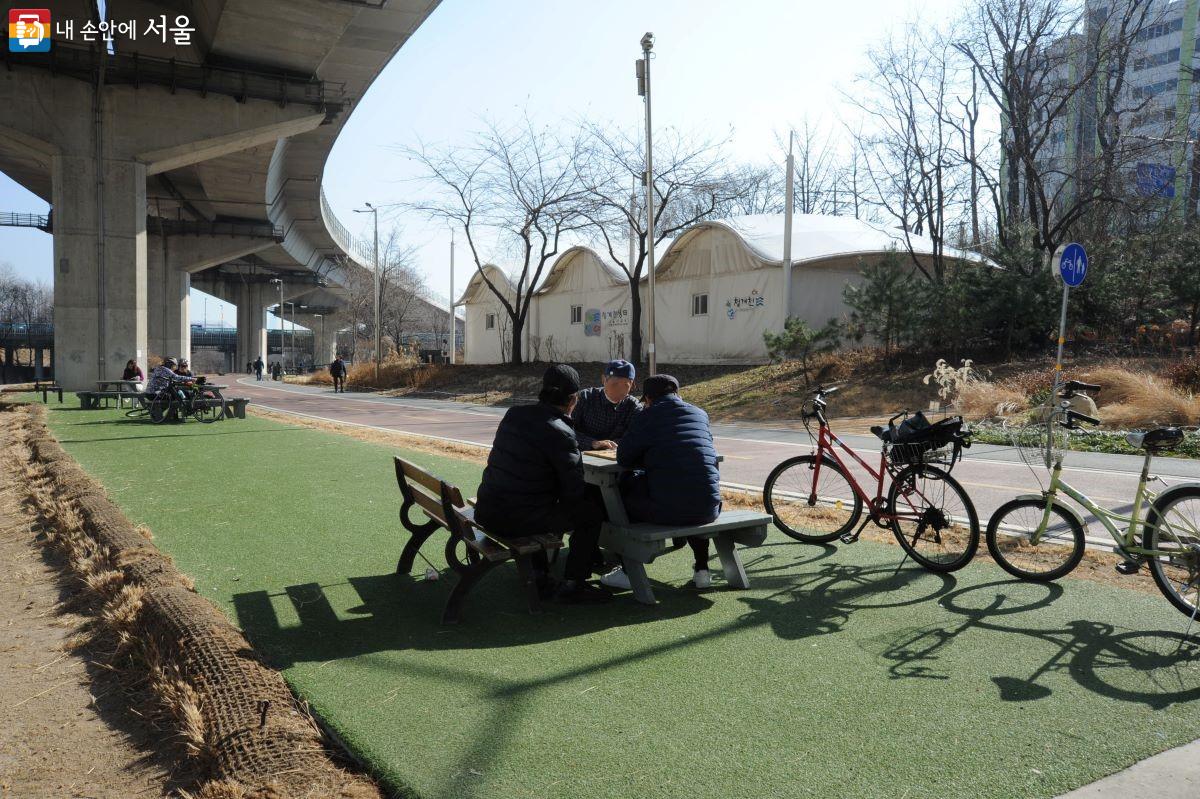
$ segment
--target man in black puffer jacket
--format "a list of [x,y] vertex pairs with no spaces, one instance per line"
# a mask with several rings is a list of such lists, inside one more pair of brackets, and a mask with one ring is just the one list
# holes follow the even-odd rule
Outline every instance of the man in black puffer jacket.
[[[701,409],[685,402],[678,396],[679,382],[669,374],[648,377],[643,386],[644,409],[635,416],[617,449],[617,460],[622,466],[637,469],[623,480],[622,489],[625,507],[632,521],[684,526],[707,524],[719,516],[722,505],[716,454],[707,414]],[[694,584],[705,589],[712,583],[708,569],[709,539],[689,537],[688,542],[695,556]],[[627,577],[615,574],[606,575],[603,581],[607,585],[624,587]]]
[[[546,370],[538,404],[509,408],[499,425],[478,492],[475,517],[488,532],[502,538],[572,532],[564,572],[564,582],[555,595],[556,600],[566,602],[588,602],[612,599],[608,591],[587,582],[597,550],[600,527],[604,519],[603,508],[595,501],[584,480],[582,458],[569,415],[580,387],[578,374],[570,365],[554,364]],[[547,565],[544,559],[534,567],[540,569],[539,583],[548,584]]]

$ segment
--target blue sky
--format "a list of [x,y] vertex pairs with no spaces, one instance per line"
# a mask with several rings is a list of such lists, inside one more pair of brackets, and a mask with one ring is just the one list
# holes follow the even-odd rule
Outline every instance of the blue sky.
[[[539,122],[572,124],[580,118],[629,127],[640,125],[643,111],[633,72],[642,34],[652,30],[656,37],[653,79],[655,125],[720,139],[730,134],[729,157],[758,163],[780,159],[776,136],[806,119],[834,127],[849,113],[841,93],[853,89],[855,75],[865,67],[864,54],[894,28],[920,18],[934,23],[957,15],[962,0],[858,0],[847,4],[801,0],[744,0],[740,4],[710,0],[609,0],[603,3],[557,0],[445,0],[395,57],[352,114],[327,164],[323,183],[336,213],[352,231],[365,233],[368,216],[351,213],[365,201],[383,205],[413,199],[422,192],[412,165],[395,148],[404,145],[466,143],[485,117],[503,123],[528,114]],[[434,292],[449,296],[449,231],[418,217],[393,211],[381,215],[381,225],[401,226],[406,243],[418,246],[418,265]],[[48,282],[51,278],[51,237],[36,230],[0,228],[0,262],[10,262],[19,273]],[[46,213],[46,204],[0,174],[0,210]],[[217,324],[223,305],[227,323],[236,318],[227,305],[208,299],[209,323]],[[472,268],[461,251],[456,270],[457,290],[470,278]],[[193,292],[192,321],[200,321],[205,303],[200,292]]]

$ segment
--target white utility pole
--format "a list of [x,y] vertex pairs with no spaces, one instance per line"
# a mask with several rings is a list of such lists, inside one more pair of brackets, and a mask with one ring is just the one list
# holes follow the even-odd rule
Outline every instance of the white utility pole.
[[787,320],[790,313],[792,292],[792,241],[794,190],[794,158],[793,153],[794,131],[789,131],[789,147],[786,163],[785,221],[783,263],[783,302],[784,306],[782,316],[783,328],[786,329]]
[[450,301],[449,305],[450,317],[450,335],[449,360],[450,364],[454,364],[455,360],[457,341],[456,343],[455,280],[455,230],[451,227],[452,237],[450,251]]

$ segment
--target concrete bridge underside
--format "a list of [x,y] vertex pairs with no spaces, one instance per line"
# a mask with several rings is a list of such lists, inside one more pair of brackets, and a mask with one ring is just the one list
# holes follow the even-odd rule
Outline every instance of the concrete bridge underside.
[[[170,13],[187,15],[196,29],[188,46],[165,45],[154,36],[114,42],[114,53],[56,37],[50,53],[5,54],[0,74],[0,107],[22,111],[0,115],[0,170],[52,205],[50,227],[54,239],[55,365],[57,379],[68,389],[86,388],[119,372],[128,358],[145,365],[150,355],[188,354],[188,289],[194,285],[238,306],[238,364],[266,354],[266,309],[293,300],[321,289],[326,330],[333,324],[348,270],[360,268],[326,226],[320,182],[331,147],[354,105],[398,49],[434,9],[437,0],[393,0],[379,4],[338,0],[177,0]],[[162,5],[144,0],[108,0],[105,19],[143,19],[159,15]],[[84,21],[98,18],[94,1],[46,2],[54,19]]]

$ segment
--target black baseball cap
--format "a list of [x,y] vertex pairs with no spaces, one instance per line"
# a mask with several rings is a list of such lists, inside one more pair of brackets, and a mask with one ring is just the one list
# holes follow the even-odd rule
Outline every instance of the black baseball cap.
[[666,395],[678,393],[680,386],[678,381],[673,375],[659,374],[646,378],[643,384],[642,400],[656,400]]
[[580,390],[580,378],[578,372],[570,364],[552,364],[544,373],[541,393],[539,395],[539,400],[558,405],[564,405],[569,401],[570,397]]

